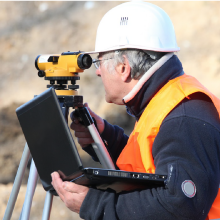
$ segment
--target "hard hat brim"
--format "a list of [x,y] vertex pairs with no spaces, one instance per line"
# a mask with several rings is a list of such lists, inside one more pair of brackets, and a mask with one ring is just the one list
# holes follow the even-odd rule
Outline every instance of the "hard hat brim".
[[125,45],[123,46],[119,45],[121,46],[117,46],[110,48],[108,48],[104,50],[90,51],[86,52],[82,52],[82,53],[87,54],[93,54],[97,53],[108,52],[118,50],[129,49],[133,49],[146,50],[158,52],[176,52],[180,51],[180,48],[179,47],[173,48],[163,48],[157,49],[159,48],[155,48],[151,47],[153,48],[147,47],[147,48],[139,46],[140,45]]

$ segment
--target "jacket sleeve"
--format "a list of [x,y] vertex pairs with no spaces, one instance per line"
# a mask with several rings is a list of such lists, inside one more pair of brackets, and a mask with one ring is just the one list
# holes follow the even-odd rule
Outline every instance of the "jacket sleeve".
[[[157,220],[161,219],[166,220],[180,220],[184,219],[199,220],[205,220],[216,195],[218,190],[220,177],[219,164],[219,158],[220,140],[219,129],[210,124],[198,119],[183,116],[181,117],[175,117],[165,121],[162,125],[153,145],[153,153],[156,169],[156,173],[168,175],[166,187],[151,188],[143,190],[139,190],[128,192],[122,192],[117,194],[111,190],[104,191],[96,189],[90,189],[82,205],[80,212],[81,218],[88,220],[95,220],[99,219],[110,220],[118,219],[123,220],[129,220],[144,219]],[[191,189],[187,192],[188,189],[184,188],[184,181],[190,180],[195,186],[194,196]]]

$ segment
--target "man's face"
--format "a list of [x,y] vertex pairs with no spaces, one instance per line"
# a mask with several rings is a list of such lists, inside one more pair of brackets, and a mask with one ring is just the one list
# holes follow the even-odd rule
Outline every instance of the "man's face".
[[[123,89],[122,82],[120,76],[117,71],[117,68],[111,72],[110,73],[103,63],[104,61],[103,62],[101,61],[100,64],[99,69],[96,70],[96,75],[100,77],[101,77],[105,90],[105,96],[106,102],[110,103],[114,103],[119,105],[123,105],[122,99],[124,96],[122,89]],[[102,60],[103,59],[101,53],[98,57],[99,60]],[[110,59],[106,61],[104,62],[111,62],[112,60]]]

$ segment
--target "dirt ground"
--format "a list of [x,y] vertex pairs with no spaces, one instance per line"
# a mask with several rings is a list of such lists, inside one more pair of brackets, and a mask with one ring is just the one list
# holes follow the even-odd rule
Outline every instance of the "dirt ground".
[[[45,90],[48,83],[42,78],[38,78],[34,63],[38,54],[54,54],[69,51],[93,51],[95,42],[96,29],[101,18],[109,9],[120,3],[115,1],[107,2],[79,2],[75,1],[37,2],[33,1],[23,2],[6,2],[0,2],[0,62],[1,66],[0,71],[0,184],[0,219],[2,219],[25,144],[25,140],[15,113],[16,108],[28,101]],[[188,1],[184,2],[180,1],[160,2],[152,2],[161,7],[169,14],[174,25],[178,44],[181,50],[178,54],[186,73],[194,76],[220,99],[220,15],[220,2],[212,1]],[[79,91],[85,100],[94,111],[112,123],[123,127],[128,135],[131,131],[134,123],[126,113],[124,106],[115,106],[105,102],[103,89],[100,78],[96,77],[94,66],[80,74]],[[50,219],[79,219],[78,215],[68,210],[63,204],[58,197],[55,196]],[[32,205],[31,216],[32,220],[41,218],[44,203],[45,193],[39,181]],[[25,194],[28,175],[27,169],[15,208],[12,219],[18,219],[20,214]],[[85,164],[95,165],[91,159],[79,149],[80,153]]]

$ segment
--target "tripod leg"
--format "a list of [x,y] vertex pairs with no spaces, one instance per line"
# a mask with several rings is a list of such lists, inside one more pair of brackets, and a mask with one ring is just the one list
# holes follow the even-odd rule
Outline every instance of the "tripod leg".
[[115,167],[113,162],[102,140],[94,124],[92,124],[88,126],[88,128],[90,132],[91,136],[92,136],[95,143],[93,145],[92,143],[93,149],[94,149],[96,153],[98,158],[99,158],[101,165],[102,163],[103,168],[110,169],[114,169],[115,171]]
[[76,109],[75,112],[77,116],[89,130],[90,133],[95,143],[92,144],[94,150],[96,154],[99,159],[100,163],[102,164],[103,168],[110,169],[114,169],[115,171],[115,166],[110,156],[108,151],[105,146],[94,124],[93,118],[91,116],[88,109],[86,107],[83,107]]
[[47,192],[45,200],[44,207],[43,211],[42,220],[48,220],[50,219],[50,215],[52,206],[53,196],[50,192]]
[[22,156],[17,172],[13,186],[12,191],[10,195],[10,196],[6,209],[3,220],[7,220],[11,219],[11,217],[17,198],[20,188],[24,173],[27,166],[28,161],[30,156],[30,152],[27,143],[26,143]]
[[38,178],[38,174],[33,159],[32,160],[31,166],[30,168],[30,172],[28,180],[27,189],[25,199],[23,206],[22,212],[21,215],[21,220],[28,220],[30,215],[30,211],[32,203],[33,197],[35,191]]

